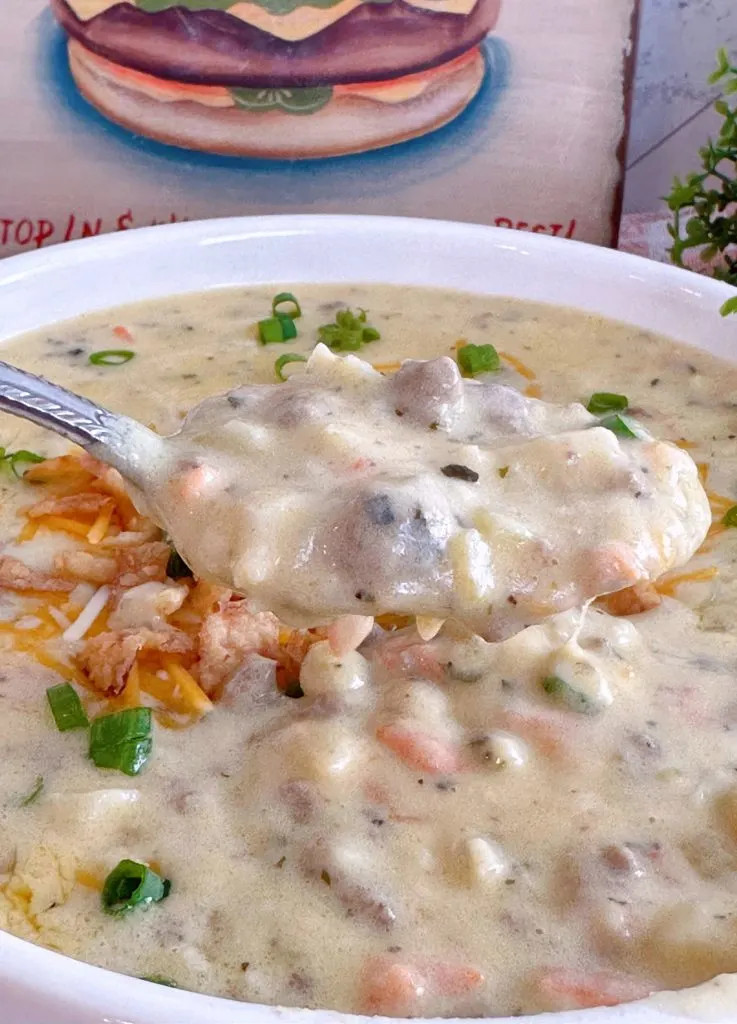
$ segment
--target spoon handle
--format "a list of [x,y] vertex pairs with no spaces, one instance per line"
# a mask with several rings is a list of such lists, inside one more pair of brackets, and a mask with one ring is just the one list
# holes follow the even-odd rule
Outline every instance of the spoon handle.
[[51,430],[86,449],[102,460],[110,464],[135,483],[142,483],[144,469],[162,449],[162,438],[130,418],[112,412],[46,379],[0,361],[0,410],[26,419],[40,426]]

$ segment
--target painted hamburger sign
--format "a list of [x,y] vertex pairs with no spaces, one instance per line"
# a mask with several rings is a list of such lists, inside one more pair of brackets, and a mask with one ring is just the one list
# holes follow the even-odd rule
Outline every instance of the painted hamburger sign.
[[72,74],[82,94],[105,115],[139,133],[177,146],[219,153],[287,159],[338,156],[395,144],[437,129],[459,115],[477,95],[486,71],[481,45],[498,20],[501,0],[262,0],[136,0],[136,4],[94,0],[53,0],[55,14],[70,37],[69,57]]
[[14,0],[4,18],[1,67],[14,89],[0,91],[0,128],[4,141],[5,192],[0,202],[0,255],[90,235],[164,221],[247,213],[350,212],[427,216],[487,223],[610,244],[616,235],[636,0],[317,0]]

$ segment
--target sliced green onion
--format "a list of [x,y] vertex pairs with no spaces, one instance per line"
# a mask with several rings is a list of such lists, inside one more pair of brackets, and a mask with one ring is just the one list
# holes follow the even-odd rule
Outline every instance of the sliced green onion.
[[286,353],[278,358],[275,363],[275,371],[277,378],[281,381],[286,381],[287,377],[282,372],[284,367],[290,363],[299,362],[303,363],[307,361],[307,357],[303,355],[295,353]]
[[297,329],[292,318],[284,314],[277,314],[279,315],[258,322],[259,339],[263,345],[278,343],[282,343],[297,337]]
[[611,431],[619,437],[631,439],[641,436],[637,433],[635,422],[627,417],[616,413],[608,416],[604,416],[600,421],[600,425]]
[[166,575],[172,579],[181,579],[188,578],[193,576],[193,572],[176,550],[173,547],[168,559],[166,569]]
[[126,859],[120,862],[107,877],[104,884],[101,897],[104,910],[109,914],[118,915],[128,912],[138,906],[146,906],[164,899],[168,896],[171,888],[171,882],[163,879],[144,864]]
[[77,692],[69,683],[63,683],[47,689],[46,694],[50,708],[58,730],[64,732],[88,726],[89,720]]
[[544,691],[570,710],[581,714],[596,715],[601,709],[597,702],[586,694],[576,689],[558,676],[552,675],[543,679],[542,684]]
[[149,975],[145,976],[141,976],[139,980],[143,980],[152,983],[167,987],[176,988],[180,987],[176,982],[161,975]]
[[8,466],[17,478],[22,478],[23,472],[18,472],[18,466],[36,464],[45,461],[45,457],[34,452],[26,450],[20,450],[13,452],[9,452],[4,448],[0,448],[0,462]]
[[336,313],[335,322],[318,327],[318,338],[334,351],[343,352],[358,351],[363,345],[380,339],[381,335],[378,330],[367,323],[367,311],[360,308],[357,314],[346,308]]
[[122,365],[130,361],[134,358],[135,354],[132,350],[114,349],[116,350],[103,350],[93,353],[89,357],[89,363],[93,365],[112,366]]
[[33,788],[31,790],[20,802],[20,807],[27,807],[36,802],[44,787],[45,782],[43,776],[38,776],[35,781]]
[[152,716],[150,708],[140,707],[127,709],[99,717],[93,721],[90,732],[89,757],[98,767],[118,770],[128,775],[137,775],[148,761],[153,746],[152,733]]
[[[302,316],[301,306],[295,296],[289,292],[282,292],[275,296],[272,302],[272,312],[274,316],[285,315],[292,319],[296,319]],[[293,309],[284,309],[280,310],[279,307],[288,304]]]
[[730,528],[737,528],[737,505],[734,505],[726,511],[722,519],[722,524]]
[[612,393],[600,392],[592,395],[587,405],[587,409],[591,414],[599,415],[608,412],[626,410],[629,404],[628,398],[623,395]]
[[501,366],[500,358],[496,349],[490,344],[480,345],[468,344],[458,349],[458,363],[464,375],[472,377],[481,373],[499,371]]
[[724,301],[726,302],[720,307],[720,312],[723,317],[731,314],[737,314],[737,296]]

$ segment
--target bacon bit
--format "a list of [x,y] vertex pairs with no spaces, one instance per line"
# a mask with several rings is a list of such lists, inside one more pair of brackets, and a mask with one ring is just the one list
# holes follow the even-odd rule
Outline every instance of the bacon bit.
[[199,636],[200,650],[199,674],[202,688],[209,697],[220,691],[240,665],[247,654],[256,653],[278,660],[279,638],[279,621],[270,613],[255,613],[249,610],[247,601],[235,601],[226,606],[222,611],[210,614],[203,623]]
[[166,567],[171,551],[170,546],[161,541],[153,541],[134,547],[121,549],[118,562],[119,576],[117,580],[117,585],[122,588],[127,589],[143,583],[152,581],[161,582],[166,581]]
[[660,605],[662,600],[656,586],[649,582],[644,581],[601,598],[598,603],[605,608],[610,615],[617,617],[624,617],[643,613]]
[[62,578],[92,583],[100,585],[112,582],[118,574],[118,566],[115,559],[80,550],[63,552],[56,555],[54,561],[54,570]]
[[133,342],[133,337],[130,331],[124,325],[116,325],[112,330],[113,335],[121,340],[131,343]]
[[644,998],[655,990],[655,986],[637,978],[612,972],[589,972],[570,970],[560,968],[546,972],[536,980],[535,987],[539,995],[545,1000],[545,1005],[540,1009],[555,1011],[612,1006]]
[[535,381],[537,377],[536,373],[517,357],[505,352],[499,352],[500,357],[523,377],[530,381]]
[[538,384],[534,383],[529,385],[524,389],[523,394],[527,397],[538,399],[542,398],[542,387]]
[[29,567],[19,560],[9,556],[0,556],[0,587],[16,591],[45,591],[68,592],[74,589],[74,584],[70,581],[54,577],[47,573]]
[[411,726],[402,724],[381,725],[376,732],[376,738],[411,768],[431,774],[452,774],[460,770],[460,758],[454,745]]
[[441,683],[445,678],[445,668],[438,660],[437,653],[430,644],[418,643],[415,634],[401,634],[395,637],[387,637],[376,648],[372,656],[386,672],[406,678],[425,679]]
[[176,491],[187,501],[196,500],[204,496],[221,475],[215,467],[201,464],[193,466],[183,471],[179,477],[171,481],[176,487]]
[[685,583],[700,582],[706,582],[717,577],[719,570],[715,567],[710,567],[685,573],[682,573],[662,578],[656,582],[655,586],[658,592],[662,595],[671,597],[675,597],[675,592],[679,586]]
[[97,690],[109,696],[117,696],[123,691],[129,674],[139,654],[144,651],[158,653],[191,655],[194,647],[192,639],[180,630],[171,630],[155,632],[147,629],[106,631],[88,640],[75,660]]
[[374,468],[376,465],[375,461],[367,457],[362,456],[356,459],[351,465],[351,470],[358,472],[369,469]]
[[35,519],[49,516],[84,516],[89,515],[96,516],[110,504],[110,499],[99,493],[87,492],[77,493],[63,497],[53,496],[38,502],[25,510],[25,515],[31,519]]
[[194,612],[199,618],[204,618],[215,611],[221,611],[226,607],[232,596],[232,591],[221,586],[202,580],[198,580],[190,592],[185,605],[185,610]]

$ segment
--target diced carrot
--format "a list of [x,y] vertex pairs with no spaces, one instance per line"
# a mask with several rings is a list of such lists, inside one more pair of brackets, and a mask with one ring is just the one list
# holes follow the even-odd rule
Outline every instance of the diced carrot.
[[587,972],[561,968],[548,971],[537,979],[535,987],[543,1002],[541,1009],[555,1011],[612,1006],[644,998],[652,993],[656,987],[640,979],[628,975],[605,971],[597,972]]
[[460,770],[460,759],[458,751],[454,745],[449,742],[407,725],[395,724],[379,726],[376,733],[377,739],[411,768],[431,774],[451,774]]
[[503,711],[495,715],[495,723],[501,728],[509,731],[528,741],[533,748],[545,756],[558,759],[565,758],[567,753],[566,732],[563,721],[552,713],[545,715],[543,713],[527,714],[515,711]]
[[381,955],[370,959],[366,965],[361,982],[360,1011],[371,1014],[401,1017],[412,1017],[423,1016],[429,1000],[435,997],[457,997],[473,991],[483,983],[484,978],[482,973],[470,966],[423,958],[405,963],[389,956]]
[[128,342],[133,342],[133,337],[130,331],[124,325],[116,325],[112,330],[113,335],[121,340]]

